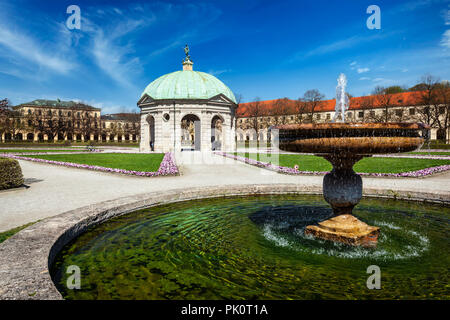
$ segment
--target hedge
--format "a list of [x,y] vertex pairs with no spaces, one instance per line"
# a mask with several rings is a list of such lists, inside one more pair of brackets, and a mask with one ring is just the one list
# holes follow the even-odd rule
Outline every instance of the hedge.
[[0,190],[8,189],[11,188],[18,187],[24,184],[24,181],[21,168],[17,160],[13,159],[4,158],[0,158]]

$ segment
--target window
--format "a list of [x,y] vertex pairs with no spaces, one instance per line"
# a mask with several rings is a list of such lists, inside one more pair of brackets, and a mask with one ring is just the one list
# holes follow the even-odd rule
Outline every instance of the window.
[[363,118],[364,116],[364,111],[360,111],[359,113],[358,111],[358,116],[359,118]]
[[445,114],[445,108],[446,107],[442,106],[440,107],[439,108],[439,114],[442,114],[440,115]]
[[60,109],[58,113],[60,117],[63,115],[62,111]]
[[321,119],[321,115],[320,114],[316,114],[316,119],[319,120]]
[[373,110],[371,111],[370,111],[369,115],[370,113],[370,117],[375,117],[375,111]]
[[328,112],[326,115],[326,119],[328,120],[331,119],[331,116]]
[[79,111],[77,114],[78,119],[79,117],[80,119],[81,114]]
[[42,111],[40,109],[38,112],[39,117],[40,116],[42,116]]
[[71,112],[69,111],[67,115],[70,117],[71,116]]
[[347,115],[348,118],[350,118],[354,115],[353,114],[352,112],[348,112]]
[[32,113],[31,109],[28,109],[28,114],[31,115]]
[[397,109],[395,112],[396,116],[401,117],[403,114],[403,110],[401,109]]
[[409,111],[409,115],[415,115],[415,108],[410,108]]
[[48,110],[48,116],[52,116],[52,114],[51,110]]
[[32,124],[32,120],[28,120],[28,126],[30,126],[31,128]]

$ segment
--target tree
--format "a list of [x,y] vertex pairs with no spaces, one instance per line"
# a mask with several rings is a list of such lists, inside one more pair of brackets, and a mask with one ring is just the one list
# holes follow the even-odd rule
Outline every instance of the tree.
[[438,128],[439,132],[437,139],[441,138],[447,140],[448,138],[447,136],[450,124],[450,83],[446,82],[443,82],[436,84],[435,93],[436,104],[432,110],[435,126],[436,124]]
[[290,102],[288,98],[284,97],[286,98],[277,99],[274,104],[273,113],[275,124],[286,124],[287,122],[287,115],[291,114],[290,105],[289,107]]
[[439,103],[437,92],[439,85],[439,79],[429,74],[422,76],[420,85],[421,83],[422,90],[419,95],[419,102],[423,107],[416,108],[418,116],[420,121],[430,126],[434,126],[436,122],[436,113]]
[[253,102],[248,105],[247,110],[247,114],[249,118],[249,127],[253,129],[255,132],[257,140],[259,141],[259,132],[261,120],[261,117],[264,115],[263,106],[258,97],[256,98],[255,98]]
[[393,101],[393,97],[392,94],[387,93],[387,89],[381,86],[377,86],[374,90],[373,93],[375,104],[383,108],[383,113],[380,119],[378,120],[381,122],[388,122],[392,119],[393,115],[393,113],[390,109],[392,106]]
[[392,86],[385,88],[385,90],[386,94],[390,94],[401,93],[406,91],[406,89],[405,89],[400,86]]
[[366,122],[378,122],[381,120],[377,119],[377,117],[376,113],[373,109],[375,105],[375,101],[374,96],[368,95],[370,96],[364,96],[359,98],[360,104],[359,102],[359,107],[360,107],[363,113],[363,121]]
[[303,98],[299,97],[295,102],[295,109],[297,121],[298,123],[302,123],[303,119],[303,114],[306,114],[307,112],[307,105]]
[[5,99],[0,100],[0,140],[2,136],[2,135],[7,132],[7,128],[9,125],[9,119],[11,111],[11,109],[9,101],[6,97]]
[[313,117],[318,108],[322,103],[322,99],[323,100],[325,96],[316,89],[312,89],[305,92],[304,97],[303,95],[303,100],[306,104],[306,108],[309,115],[309,121],[312,122],[314,121]]

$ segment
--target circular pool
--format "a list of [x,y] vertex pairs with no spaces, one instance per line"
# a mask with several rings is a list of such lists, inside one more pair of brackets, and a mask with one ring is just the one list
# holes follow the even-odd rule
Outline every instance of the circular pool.
[[[56,258],[51,269],[52,279],[65,299],[438,299],[449,299],[449,239],[450,209],[444,206],[405,201],[364,198],[352,212],[363,222],[382,228],[377,248],[352,247],[310,238],[302,234],[305,227],[331,217],[332,211],[321,196],[303,195],[268,195],[220,198],[185,201],[141,210],[118,217],[93,227],[63,248]],[[67,267],[77,265],[81,271],[81,290],[67,289]],[[381,289],[367,289],[367,267],[377,264],[381,271]]]

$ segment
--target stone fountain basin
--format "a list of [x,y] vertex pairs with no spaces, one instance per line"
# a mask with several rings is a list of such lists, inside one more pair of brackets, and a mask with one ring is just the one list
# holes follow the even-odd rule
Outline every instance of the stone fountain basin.
[[365,155],[384,153],[396,153],[413,151],[420,147],[424,142],[424,138],[421,134],[424,130],[428,130],[429,126],[418,123],[322,123],[320,124],[302,124],[284,125],[276,127],[279,131],[279,148],[283,151],[325,154],[334,153],[366,154]]

